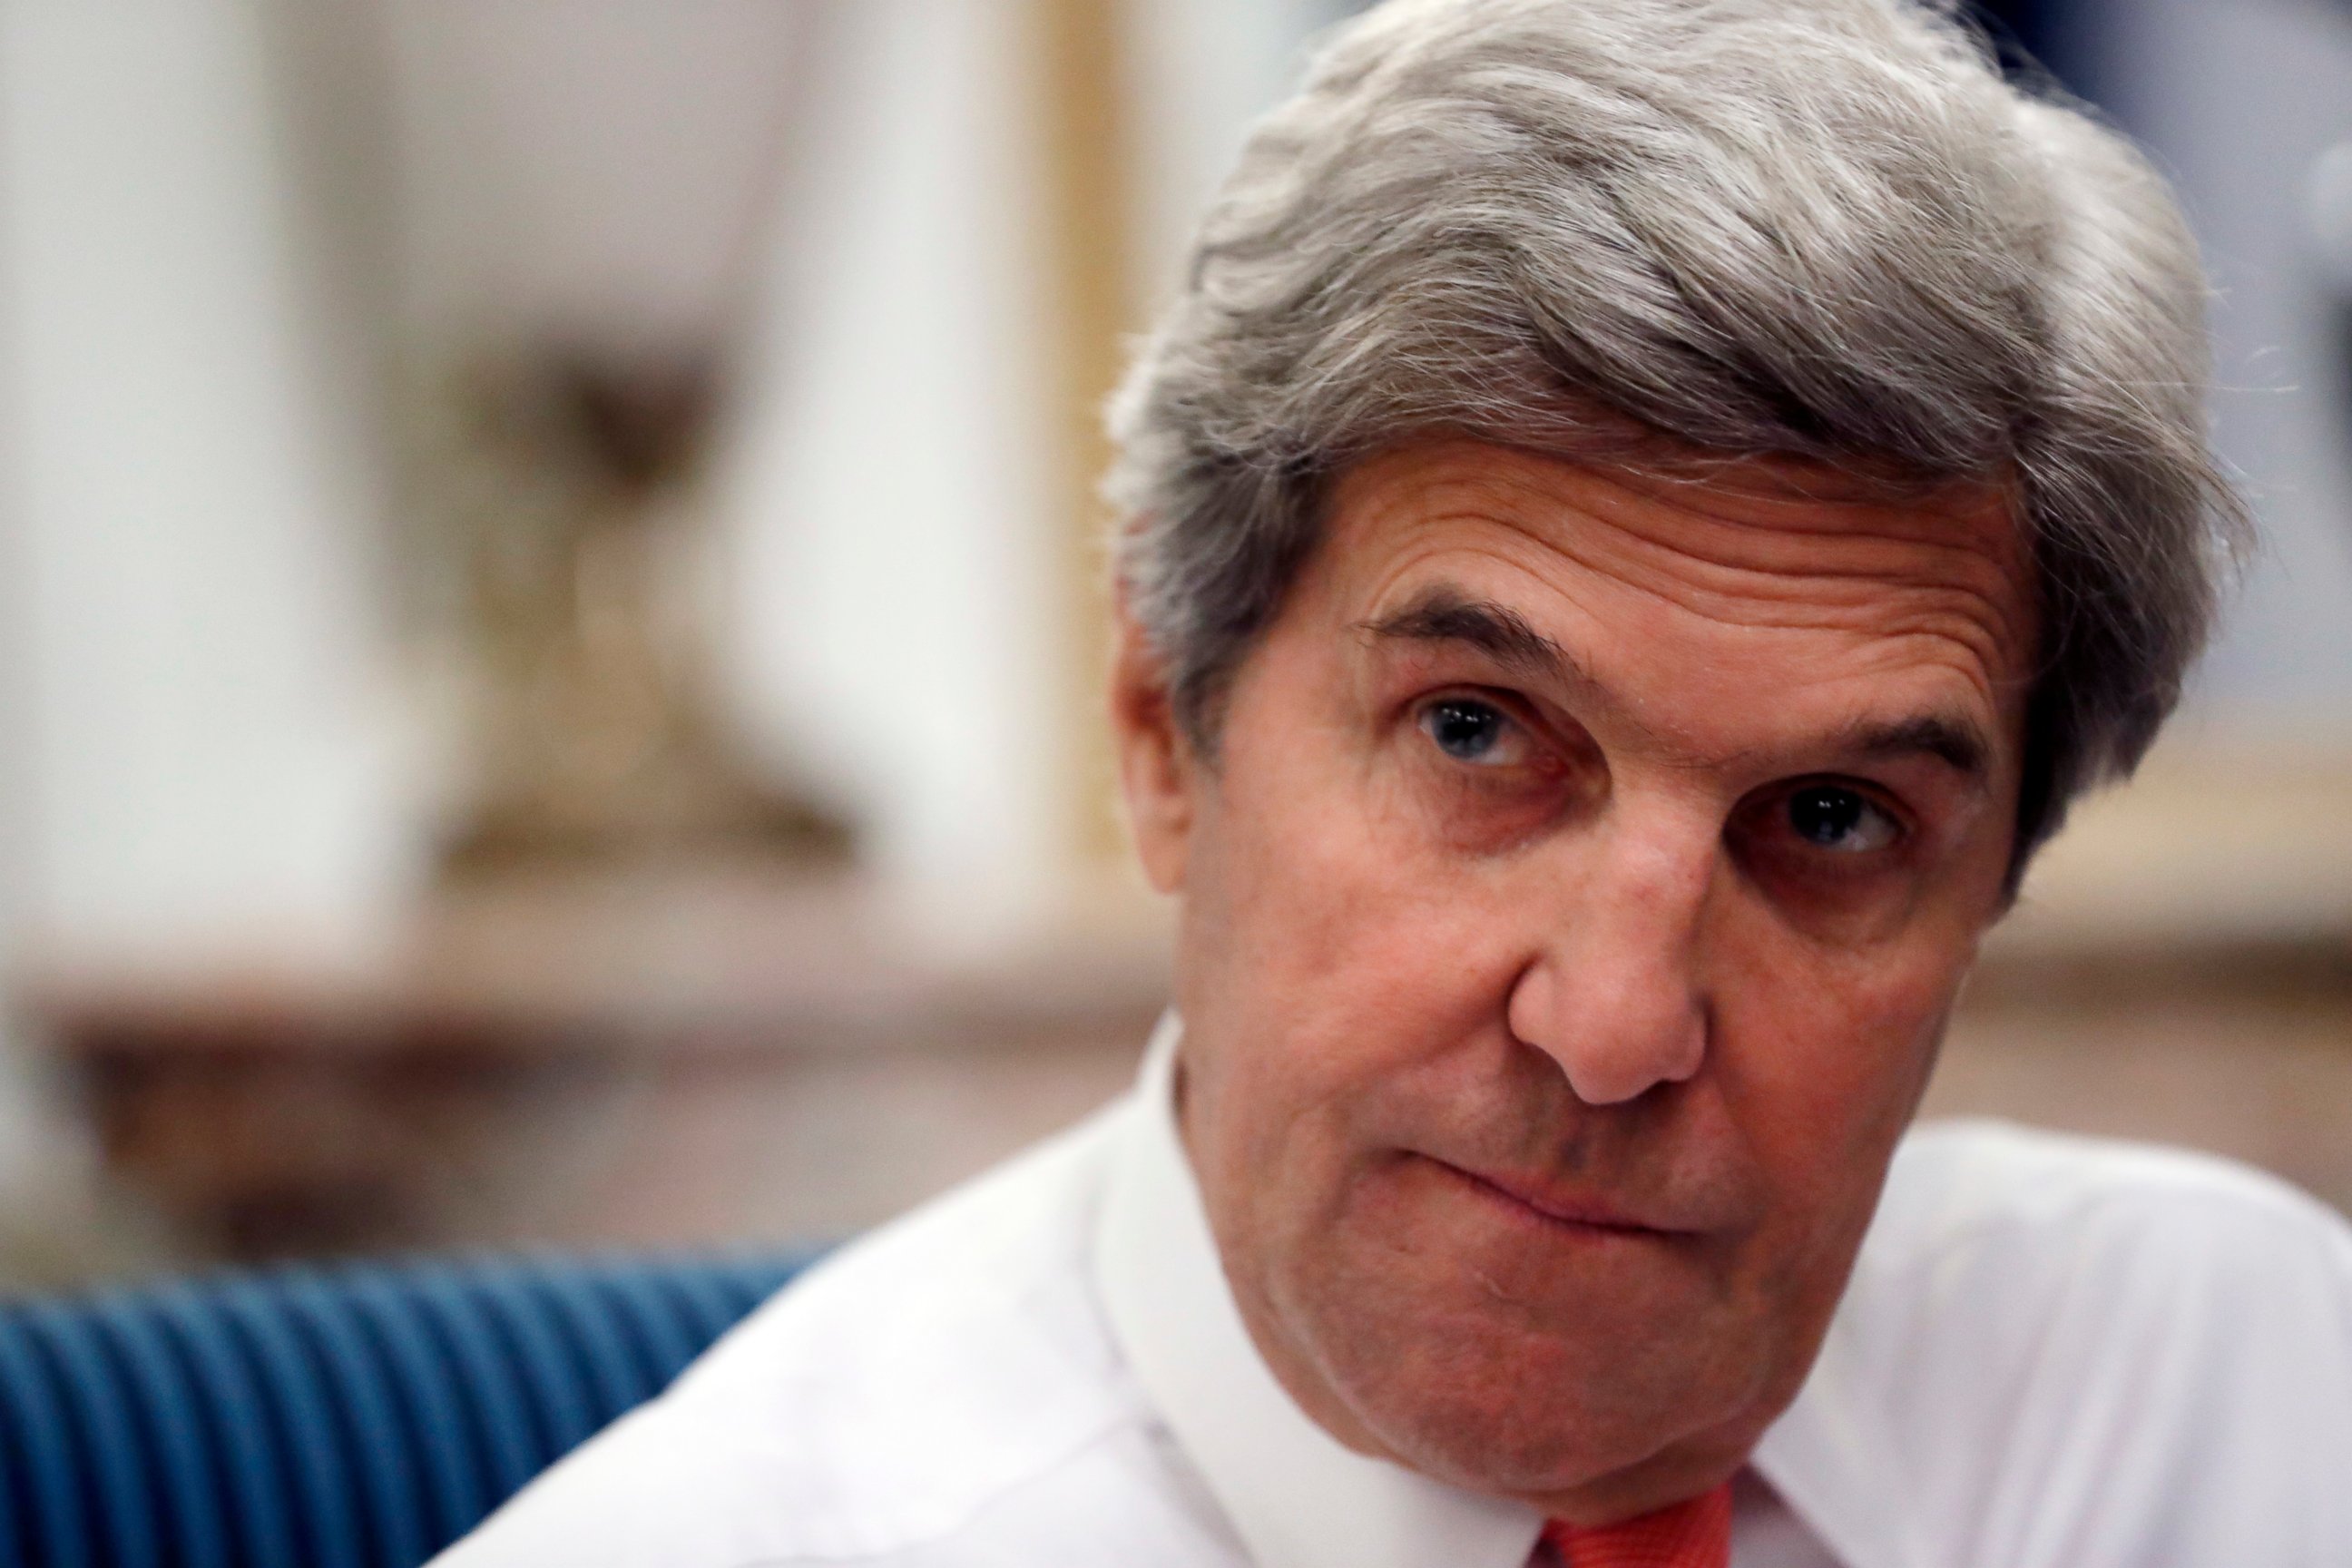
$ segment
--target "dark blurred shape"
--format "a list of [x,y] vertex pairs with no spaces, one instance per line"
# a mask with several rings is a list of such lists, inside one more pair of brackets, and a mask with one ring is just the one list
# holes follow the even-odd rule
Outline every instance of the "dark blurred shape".
[[667,1386],[701,1350],[806,1266],[805,1254],[727,1260],[708,1258],[554,1259],[289,1270],[109,1291],[79,1300],[0,1301],[0,1563],[117,1568],[168,1563],[193,1568],[414,1568],[458,1538],[572,1447]]
[[845,824],[772,782],[743,758],[710,693],[699,592],[695,484],[719,401],[716,353],[621,353],[559,343],[483,357],[454,374],[425,428],[426,502],[444,566],[458,582],[454,608],[466,662],[472,792],[444,847],[448,869],[470,872],[541,859],[613,859],[724,849],[831,866],[846,860],[852,846]]
[[[2310,172],[2307,193],[2309,239],[2330,321],[2329,347],[2338,406],[2352,416],[2352,138],[2339,142],[2318,157]],[[2345,0],[2347,16],[2352,16],[2352,0]],[[2352,430],[2347,430],[2347,446],[2352,446]]]
[[[1963,0],[1963,9],[1991,37],[1999,47],[2005,68],[2015,78],[2053,78],[2079,96],[2082,92],[2074,60],[2063,58],[2070,45],[2066,26],[2076,11],[2075,0]],[[1329,0],[1324,8],[1331,21],[1370,8],[1376,0]],[[2352,8],[2352,0],[2336,0],[2337,4]]]
[[600,472],[617,493],[643,497],[689,477],[701,450],[714,405],[717,377],[709,354],[684,355],[669,361],[631,365],[580,349],[551,354],[544,367],[548,384],[546,402],[557,416],[557,432],[576,437],[583,463]]
[[1967,8],[1997,44],[2005,70],[2016,80],[2053,80],[2076,96],[2084,96],[2086,74],[2071,54],[2068,26],[2076,9],[2074,0],[1971,0]]

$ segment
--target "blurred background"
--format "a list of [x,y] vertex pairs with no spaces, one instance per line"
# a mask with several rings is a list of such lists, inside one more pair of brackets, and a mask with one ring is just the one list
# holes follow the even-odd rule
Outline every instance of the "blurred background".
[[[1096,411],[1228,159],[1339,0],[0,0],[0,1285],[56,1283],[225,1259],[534,1245],[757,1243],[850,1233],[1082,1113],[1124,1083],[1165,989],[1167,919],[1124,865],[1095,710],[1103,637]],[[1930,1108],[2187,1142],[2249,1159],[2352,1206],[2352,7],[2322,0],[2046,0],[1991,7],[2002,33],[2143,140],[2180,184],[2220,285],[2221,435],[2269,533],[2186,712],[2137,784],[2080,810],[1971,984]]]

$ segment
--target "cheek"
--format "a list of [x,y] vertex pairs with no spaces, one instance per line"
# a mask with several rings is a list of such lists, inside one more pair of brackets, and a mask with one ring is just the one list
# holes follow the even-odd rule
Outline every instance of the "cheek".
[[1758,1168],[1767,1173],[1784,1222],[1811,1230],[1811,1239],[1783,1238],[1795,1257],[1851,1245],[1867,1221],[1888,1159],[1924,1089],[1953,993],[1955,966],[1941,954],[1875,952],[1865,962],[1813,962],[1759,942],[1752,962],[1740,965],[1719,991],[1715,1080]]
[[1299,752],[1264,755],[1235,748],[1214,810],[1202,821],[1197,868],[1189,876],[1179,1002],[1187,1020],[1199,1098],[1192,1130],[1201,1152],[1258,1201],[1309,1184],[1336,1188],[1390,1100],[1457,1044],[1494,1028],[1517,961],[1509,950],[1507,911],[1457,865],[1437,865],[1424,834],[1382,802],[1376,780],[1342,768],[1318,769]]

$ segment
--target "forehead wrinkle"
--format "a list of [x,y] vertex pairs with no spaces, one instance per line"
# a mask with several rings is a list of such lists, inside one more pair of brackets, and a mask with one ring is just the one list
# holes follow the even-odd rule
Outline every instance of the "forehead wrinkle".
[[[1869,537],[1852,528],[1814,529],[1803,536],[1815,542],[1769,552],[1802,555],[1801,570],[1725,559],[1659,536],[1664,530],[1629,528],[1617,517],[1575,509],[1569,515],[1597,526],[1565,526],[1559,495],[1538,490],[1535,474],[1507,476],[1462,474],[1429,480],[1380,499],[1386,504],[1348,510],[1368,530],[1398,511],[1410,511],[1415,527],[1435,533],[1467,528],[1472,535],[1503,533],[1546,555],[1564,557],[1601,584],[1616,584],[1724,626],[1758,629],[1851,629],[1873,640],[1920,636],[1944,638],[1966,648],[1984,668],[1979,685],[2003,686],[2005,668],[2031,658],[2029,607],[2019,602],[2016,581],[1987,549],[1950,541]],[[1685,513],[1690,524],[1715,542],[1745,546],[1752,557],[1778,528]],[[1858,563],[1824,560],[1820,543],[1834,538],[1846,553],[1860,548],[1874,557]],[[1516,552],[1489,545],[1477,551],[1528,567]],[[1407,549],[1398,571],[1426,552]],[[1510,505],[1517,494],[1526,494],[1537,506]]]
[[1816,539],[1881,533],[1893,540],[1924,545],[1949,545],[1999,556],[2017,542],[2012,488],[1986,482],[1959,480],[1892,496],[1831,485],[1818,490],[1785,484],[1754,487],[1706,479],[1674,479],[1648,474],[1571,466],[1589,510],[1637,530],[1643,515],[1663,512],[1759,534]]
[[[1989,690],[1997,684],[2000,626],[1996,607],[1978,595],[1935,586],[1916,590],[1927,602],[1910,605],[1892,616],[1884,583],[1846,581],[1832,602],[1803,601],[1783,606],[1784,595],[1757,595],[1713,587],[1694,591],[1683,581],[1639,582],[1564,548],[1546,531],[1478,510],[1419,517],[1412,533],[1389,552],[1377,575],[1362,585],[1357,603],[1376,607],[1435,560],[1440,563],[1401,600],[1402,607],[1383,613],[1375,608],[1357,625],[1369,631],[1410,616],[1421,600],[1441,596],[1488,605],[1497,618],[1524,626],[1544,647],[1538,657],[1512,661],[1579,685],[1596,685],[1596,678],[1552,638],[1537,632],[1521,610],[1500,602],[1446,561],[1485,562],[1530,584],[1539,595],[1560,596],[1583,620],[1603,621],[1608,613],[1594,603],[1596,595],[1619,587],[1735,632],[1830,630],[1851,634],[1858,651],[1891,652],[1901,644],[1924,639],[1965,649],[1982,668],[1976,684]],[[1580,569],[1570,581],[1543,569],[1545,558],[1567,557]],[[1445,522],[1469,527],[1448,531]]]
[[1953,547],[2004,559],[2016,555],[2022,538],[2014,521],[2019,500],[2014,478],[1959,478],[1925,484],[1892,486],[1802,459],[1763,454],[1684,465],[1669,469],[1588,462],[1456,437],[1429,444],[1418,450],[1435,473],[1424,473],[1421,482],[1431,489],[1475,482],[1531,494],[1543,505],[1554,505],[1559,481],[1580,493],[1580,510],[1635,532],[1646,531],[1643,520],[1663,515],[1731,530],[1735,538],[1843,539],[1874,532],[1904,543]]
[[[1761,626],[1833,626],[1886,616],[1892,595],[1913,601],[1896,623],[1910,626],[1953,617],[1982,627],[1996,646],[2009,644],[2017,628],[2008,605],[2010,579],[1986,556],[1962,546],[1846,540],[1848,549],[1876,547],[1880,560],[1832,562],[1815,554],[1786,565],[1728,560],[1649,534],[1633,534],[1603,519],[1600,528],[1579,528],[1488,512],[1483,520],[1573,561],[1589,572],[1715,619]],[[1740,525],[1715,525],[1727,532],[1748,531]],[[1958,566],[1958,572],[1938,572],[1937,565]],[[1942,558],[1923,562],[1921,551]]]
[[[1620,586],[1665,606],[1736,632],[1837,630],[1853,638],[1857,651],[1888,652],[1922,639],[1966,651],[1969,659],[1948,659],[1997,710],[2006,667],[2022,642],[2011,639],[2011,626],[1999,599],[1941,584],[1897,584],[1858,574],[1830,574],[1796,580],[1815,592],[1790,595],[1790,577],[1722,567],[1722,580],[1696,582],[1662,565],[1629,572],[1618,563],[1593,560],[1578,545],[1586,530],[1557,531],[1479,510],[1450,512],[1438,520],[1473,524],[1473,535],[1400,551],[1384,587],[1427,561],[1432,554],[1461,552],[1491,559],[1566,597],[1585,617],[1605,618],[1593,595]],[[1538,564],[1544,555],[1564,556],[1580,568],[1580,582],[1555,583]],[[1507,534],[1537,554],[1537,563],[1524,559],[1524,550],[1496,548],[1493,532]],[[1778,591],[1758,594],[1741,586],[1759,579],[1778,585]],[[1470,542],[1484,533],[1488,542]]]
[[[1995,643],[2021,648],[2030,638],[2018,539],[1998,490],[1960,485],[1909,506],[1794,493],[1769,469],[1759,470],[1771,490],[1616,474],[1507,449],[1454,442],[1423,453],[1444,466],[1402,487],[1381,487],[1379,513],[1409,509],[1427,523],[1483,522],[1507,528],[1591,570],[1676,598],[1707,591],[1768,624],[1803,624],[1821,605],[1878,607],[1890,588],[1977,601]],[[1376,458],[1342,482],[1343,510],[1354,479],[1385,466]]]

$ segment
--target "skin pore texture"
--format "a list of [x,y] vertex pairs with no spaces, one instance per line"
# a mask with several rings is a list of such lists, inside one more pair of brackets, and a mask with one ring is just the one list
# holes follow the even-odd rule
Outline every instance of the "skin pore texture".
[[1633,477],[1460,440],[1370,458],[1336,484],[1320,547],[1230,686],[1212,765],[1185,741],[1143,638],[1127,625],[1113,689],[1125,786],[1140,855],[1155,885],[1180,895],[1181,1125],[1237,1303],[1261,1354],[1302,1409],[1349,1447],[1586,1525],[1678,1502],[1729,1477],[1802,1384],[1981,933],[2001,910],[2035,626],[2023,551],[1999,491],[1967,487],[1894,502],[1822,468],[1763,458]]

